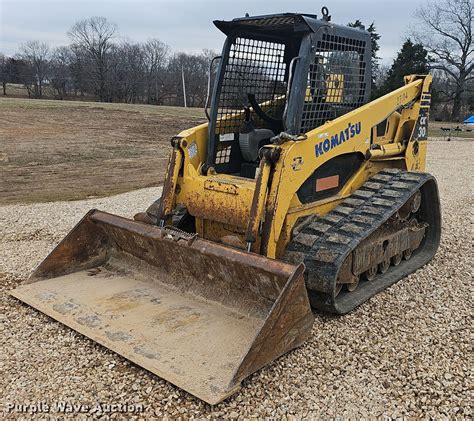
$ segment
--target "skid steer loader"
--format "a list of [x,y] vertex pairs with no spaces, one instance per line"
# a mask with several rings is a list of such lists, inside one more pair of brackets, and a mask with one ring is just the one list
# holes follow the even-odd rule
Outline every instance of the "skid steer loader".
[[333,24],[325,7],[321,20],[314,15],[287,13],[213,22],[227,37],[220,57],[211,62],[212,92],[206,111],[210,122],[184,131],[171,140],[172,150],[161,197],[133,221],[92,209],[33,272],[29,282],[11,292],[14,296],[212,405],[235,393],[243,379],[281,355],[303,343],[310,336],[313,320],[312,309],[344,314],[428,262],[436,252],[440,236],[440,209],[436,179],[424,172],[431,79],[430,75],[408,75],[404,86],[370,103],[371,69],[371,40],[368,31]]

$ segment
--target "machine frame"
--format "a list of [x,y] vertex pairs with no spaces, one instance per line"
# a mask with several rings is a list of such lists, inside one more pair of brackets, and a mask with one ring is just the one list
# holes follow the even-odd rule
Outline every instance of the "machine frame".
[[[228,174],[202,173],[207,147],[208,123],[182,132],[174,139],[167,177],[164,184],[161,206],[161,224],[169,223],[173,209],[178,204],[184,205],[196,221],[196,231],[200,237],[217,241],[228,235],[237,236],[248,250],[272,258],[280,258],[299,219],[312,214],[324,215],[335,207],[374,174],[387,167],[423,171],[425,167],[428,115],[430,98],[431,75],[413,75],[405,77],[405,86],[321,126],[314,129],[297,139],[278,144],[267,145],[262,149],[260,167],[255,181]],[[338,156],[350,153],[360,154],[363,159],[361,166],[340,189],[337,193],[326,199],[304,204],[298,199],[297,191],[316,169]],[[331,138],[357,123],[361,124],[360,131],[348,140],[331,147]],[[377,125],[387,121],[384,136],[376,136]],[[322,143],[323,153],[317,157],[316,150]],[[330,146],[327,150],[327,138]]]

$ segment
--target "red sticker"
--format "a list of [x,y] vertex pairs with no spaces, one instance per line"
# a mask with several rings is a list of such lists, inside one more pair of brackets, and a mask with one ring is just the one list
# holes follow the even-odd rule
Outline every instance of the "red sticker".
[[322,191],[338,187],[339,185],[339,175],[336,175],[332,176],[316,179],[316,192]]

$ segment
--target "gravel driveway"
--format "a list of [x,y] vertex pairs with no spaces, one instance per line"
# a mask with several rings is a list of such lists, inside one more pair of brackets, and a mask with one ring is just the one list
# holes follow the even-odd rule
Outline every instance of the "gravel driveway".
[[[343,318],[317,315],[311,339],[299,349],[283,357],[246,380],[241,391],[226,401],[213,408],[36,311],[8,296],[7,291],[22,281],[88,209],[95,207],[127,217],[144,208],[160,193],[158,188],[145,189],[101,199],[28,205],[0,206],[0,266],[1,296],[0,329],[2,334],[0,390],[4,412],[13,405],[33,403],[52,415],[60,415],[58,404],[82,404],[81,410],[89,414],[117,417],[125,415],[135,417],[166,416],[170,418],[217,417],[309,416],[318,417],[421,416],[453,416],[470,418],[472,414],[472,343],[471,339],[473,307],[473,169],[474,141],[431,142],[429,151],[428,168],[438,179],[442,201],[443,221],[442,243],[435,260]],[[5,415],[16,419],[22,411],[18,406]]]

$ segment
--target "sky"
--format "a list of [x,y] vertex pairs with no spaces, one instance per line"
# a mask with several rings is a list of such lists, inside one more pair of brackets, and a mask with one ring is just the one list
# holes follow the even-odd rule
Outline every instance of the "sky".
[[0,52],[9,55],[16,53],[22,43],[31,40],[41,40],[53,47],[68,44],[67,32],[77,20],[94,16],[104,16],[119,27],[119,39],[140,42],[152,38],[157,38],[169,45],[174,51],[197,52],[205,48],[220,51],[225,37],[212,24],[212,20],[227,19],[244,16],[246,12],[253,15],[286,12],[301,12],[321,15],[320,8],[327,5],[333,22],[343,24],[359,19],[367,26],[373,21],[381,37],[379,54],[384,64],[390,64],[407,35],[408,27],[416,23],[416,10],[426,0],[399,0],[395,1],[379,0],[324,0],[320,2],[303,0],[219,0],[94,0],[0,0]]

